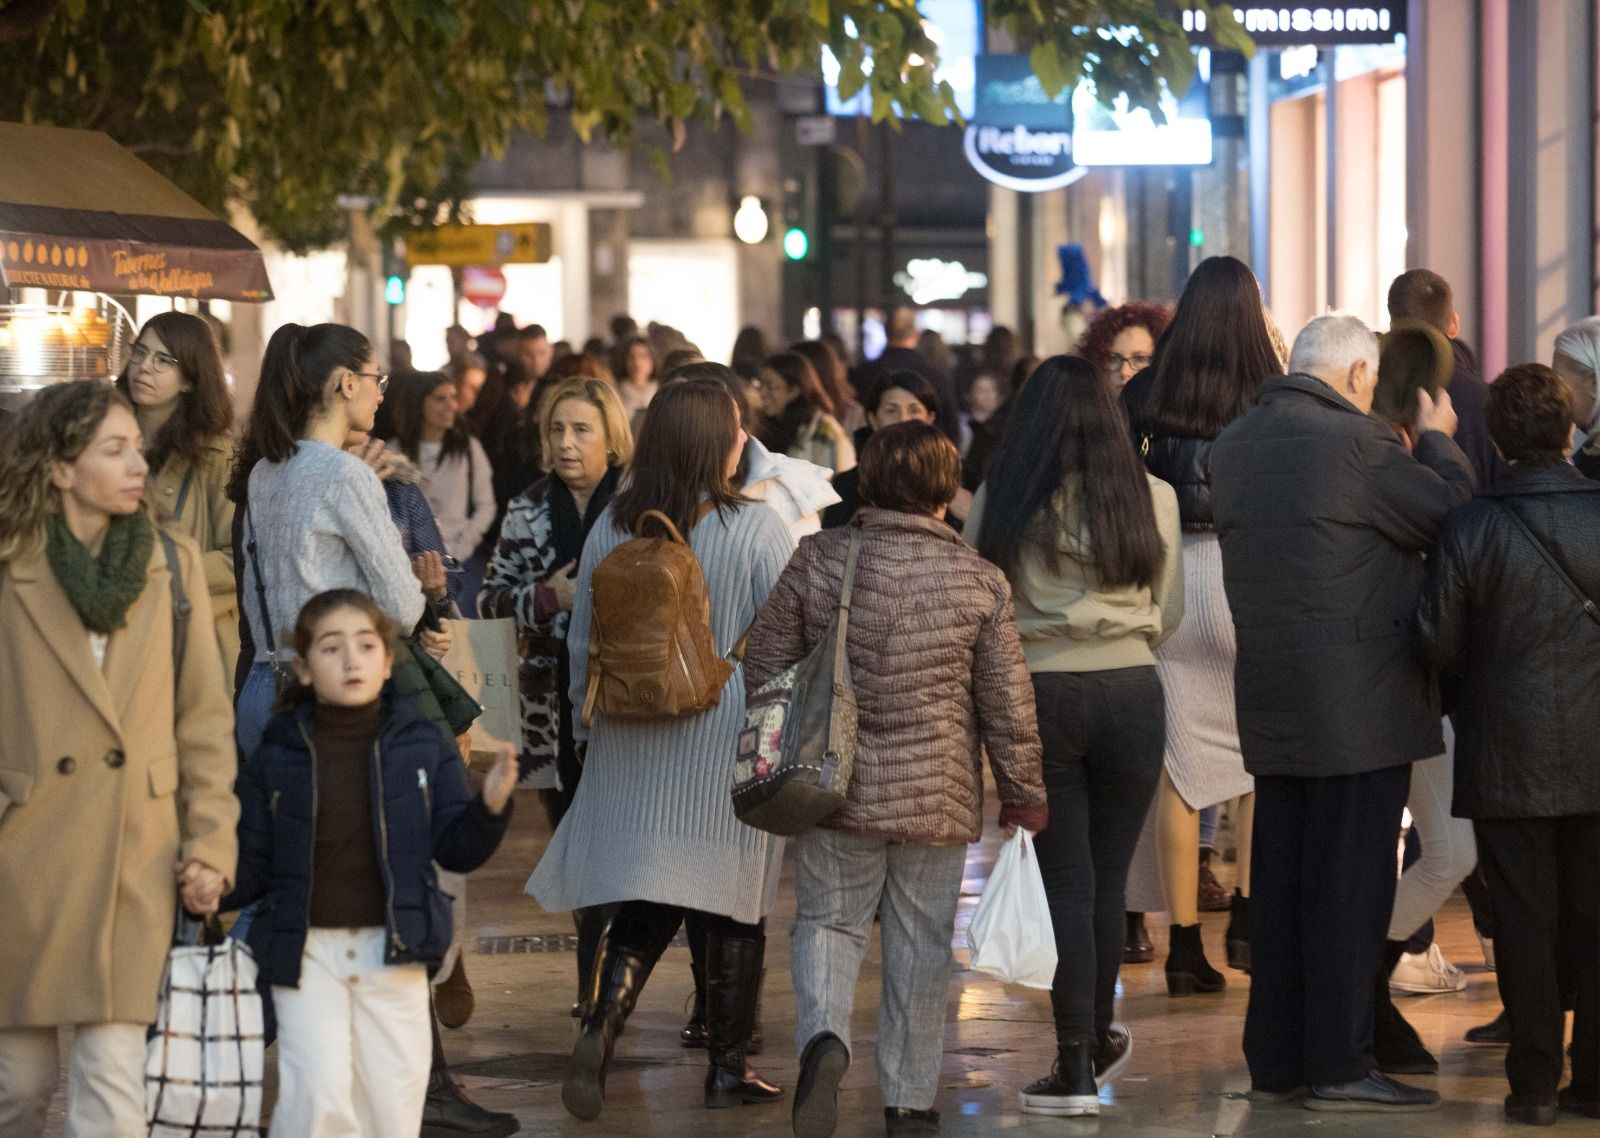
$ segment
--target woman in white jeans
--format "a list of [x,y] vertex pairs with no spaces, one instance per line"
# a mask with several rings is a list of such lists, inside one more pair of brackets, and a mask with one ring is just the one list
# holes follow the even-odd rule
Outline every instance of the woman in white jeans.
[[[1449,719],[1443,724],[1446,752],[1413,764],[1407,809],[1421,841],[1421,858],[1404,871],[1398,886],[1385,949],[1384,965],[1375,979],[1374,1057],[1379,1069],[1389,1074],[1427,1074],[1436,1072],[1439,1065],[1393,1003],[1389,992],[1390,976],[1405,953],[1406,942],[1435,912],[1476,866],[1477,853],[1472,821],[1452,816],[1455,736]],[[1430,960],[1440,955],[1436,945],[1427,953]],[[1441,957],[1434,965],[1452,969]]]

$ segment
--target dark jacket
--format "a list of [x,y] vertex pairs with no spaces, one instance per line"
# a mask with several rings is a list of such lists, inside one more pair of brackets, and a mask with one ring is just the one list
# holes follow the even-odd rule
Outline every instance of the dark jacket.
[[864,399],[877,381],[890,372],[902,370],[912,371],[923,377],[933,389],[940,403],[935,423],[946,436],[959,444],[960,430],[958,398],[954,379],[945,371],[912,348],[889,346],[876,359],[861,366],[852,380],[856,389]]
[[1154,381],[1155,370],[1147,367],[1124,386],[1119,397],[1130,424],[1135,445],[1149,473],[1172,486],[1177,494],[1181,525],[1185,532],[1209,531],[1215,528],[1212,505],[1210,468],[1213,440],[1197,436],[1176,436],[1159,433],[1150,421],[1149,398]]
[[1508,514],[1514,509],[1588,598],[1600,600],[1600,487],[1566,464],[1526,469],[1511,467],[1506,478],[1447,518],[1436,555],[1430,561],[1415,625],[1428,659],[1444,673],[1459,678],[1461,699],[1456,715],[1454,814],[1471,818],[1554,817],[1600,813],[1600,762],[1595,753],[1594,731],[1600,720],[1600,628]]
[[1486,418],[1487,383],[1479,376],[1476,363],[1469,349],[1459,341],[1451,341],[1454,366],[1447,388],[1459,421],[1454,438],[1471,465],[1479,488],[1488,488],[1504,477],[1508,469],[1507,465],[1499,456],[1489,435]]
[[1474,492],[1470,465],[1447,435],[1426,431],[1409,456],[1392,430],[1312,376],[1292,375],[1267,381],[1257,405],[1217,438],[1209,466],[1226,591],[1237,634],[1235,696],[1245,769],[1257,776],[1330,777],[1370,772],[1442,753],[1438,687],[1412,646],[1410,625],[1423,575],[1422,555],[1432,549],[1446,514]]
[[[372,747],[374,812],[385,882],[388,939],[385,963],[439,965],[452,938],[450,898],[439,889],[432,861],[452,871],[466,874],[487,861],[503,837],[511,816],[511,803],[500,816],[490,814],[481,797],[470,797],[464,765],[452,743],[405,700],[386,688],[378,738]],[[314,705],[308,703],[273,717],[251,764],[241,767],[236,790],[241,804],[237,885],[221,905],[224,911],[261,901],[247,937],[264,981],[297,988],[307,931],[315,831],[315,754],[310,739]]]
[[1005,815],[1034,830],[1043,829],[1048,817],[1034,699],[1013,613],[1010,589],[1003,574],[969,547],[941,520],[867,507],[844,529],[827,530],[802,540],[750,629],[744,664],[745,690],[752,693],[802,659],[834,626],[851,532],[862,531],[846,647],[859,710],[856,760],[846,805],[821,824],[825,827],[897,841],[928,843],[971,842],[981,837],[983,806],[982,756],[987,753]]

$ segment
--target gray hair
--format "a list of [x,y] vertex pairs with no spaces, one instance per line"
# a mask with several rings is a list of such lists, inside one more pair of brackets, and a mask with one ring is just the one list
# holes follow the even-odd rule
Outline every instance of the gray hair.
[[1289,371],[1320,376],[1345,374],[1356,362],[1364,360],[1373,376],[1378,372],[1379,344],[1376,336],[1364,322],[1353,315],[1334,313],[1310,320],[1295,339],[1290,355]]

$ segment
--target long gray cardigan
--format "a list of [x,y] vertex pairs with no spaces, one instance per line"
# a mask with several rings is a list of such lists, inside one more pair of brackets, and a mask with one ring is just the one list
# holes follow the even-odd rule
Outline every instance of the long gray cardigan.
[[[560,911],[627,900],[646,900],[719,914],[753,924],[769,911],[774,900],[783,840],[745,826],[734,814],[730,793],[737,736],[744,726],[744,682],[741,668],[727,681],[718,707],[697,716],[657,722],[623,722],[597,715],[589,731],[574,727],[580,742],[589,735],[584,771],[574,802],[525,887],[546,911]],[[688,536],[707,579],[717,650],[729,654],[762,607],[794,550],[795,541],[778,513],[758,503],[709,514]],[[573,706],[582,707],[586,689],[594,566],[630,536],[616,529],[609,506],[585,541],[568,635]]]

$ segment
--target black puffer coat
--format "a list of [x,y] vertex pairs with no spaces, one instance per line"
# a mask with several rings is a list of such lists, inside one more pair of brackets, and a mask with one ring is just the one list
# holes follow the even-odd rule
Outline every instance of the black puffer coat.
[[1134,442],[1149,473],[1172,486],[1177,494],[1182,529],[1187,532],[1215,530],[1211,496],[1210,463],[1214,440],[1202,437],[1176,436],[1158,433],[1149,421],[1148,401],[1154,381],[1154,368],[1146,368],[1126,384],[1119,397],[1129,420]]
[[1211,457],[1212,494],[1227,594],[1237,633],[1235,692],[1241,747],[1247,771],[1256,776],[1333,777],[1379,770],[1443,752],[1437,686],[1412,646],[1410,626],[1423,576],[1422,555],[1432,548],[1448,510],[1472,497],[1473,477],[1467,459],[1446,435],[1426,431],[1409,456],[1392,430],[1310,375],[1292,375],[1267,381],[1257,406],[1219,435]]
[[1428,658],[1443,672],[1459,678],[1461,698],[1455,721],[1457,734],[1454,814],[1471,818],[1554,817],[1600,813],[1600,760],[1594,737],[1600,721],[1600,625],[1583,614],[1580,603],[1508,514],[1514,509],[1584,593],[1600,604],[1600,483],[1589,481],[1568,464],[1524,469],[1516,467],[1481,497],[1449,514],[1436,556],[1431,559],[1415,625]]
[[[498,816],[490,814],[481,796],[470,797],[465,768],[453,743],[389,685],[385,691],[378,735],[371,750],[374,830],[380,837],[380,864],[384,872],[387,937],[385,964],[440,964],[452,940],[451,900],[439,887],[432,861],[455,873],[471,873],[494,853],[510,822],[512,803]],[[261,901],[247,937],[264,981],[297,988],[308,923],[316,821],[316,756],[310,742],[313,703],[274,716],[251,763],[241,767],[236,791],[241,801],[237,886],[221,905],[224,911]]]

